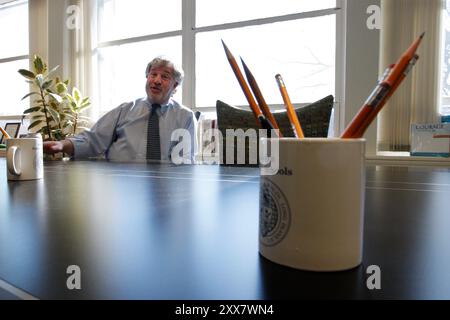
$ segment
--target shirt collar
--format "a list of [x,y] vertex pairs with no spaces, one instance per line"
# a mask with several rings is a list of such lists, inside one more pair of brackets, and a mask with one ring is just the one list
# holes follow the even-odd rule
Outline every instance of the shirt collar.
[[[173,103],[172,99],[169,99],[168,103],[166,104],[161,104],[161,109],[160,107],[161,114],[164,114],[169,108]],[[150,101],[148,97],[145,100],[146,104],[150,107],[152,106],[152,102]]]

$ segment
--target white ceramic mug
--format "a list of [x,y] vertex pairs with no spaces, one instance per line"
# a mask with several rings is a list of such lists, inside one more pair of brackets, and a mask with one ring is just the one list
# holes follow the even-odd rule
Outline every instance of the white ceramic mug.
[[[279,143],[279,169],[276,175],[261,175],[260,184],[260,215],[259,250],[262,255],[273,262],[303,270],[322,271],[336,271],[349,269],[358,266],[362,260],[365,186],[365,139],[309,138],[302,139],[288,138],[280,138]],[[261,143],[268,143],[270,139],[262,139]]]
[[42,138],[37,137],[35,138],[25,138],[7,139],[6,144],[7,176],[8,180],[28,180],[43,179],[43,147]]

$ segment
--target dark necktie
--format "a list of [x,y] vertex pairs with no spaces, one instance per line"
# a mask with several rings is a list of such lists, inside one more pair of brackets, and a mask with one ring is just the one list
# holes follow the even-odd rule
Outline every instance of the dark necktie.
[[149,117],[147,132],[147,153],[146,158],[149,160],[161,160],[160,142],[159,127],[159,119],[158,115],[156,111],[162,106],[158,104],[152,104],[152,108]]

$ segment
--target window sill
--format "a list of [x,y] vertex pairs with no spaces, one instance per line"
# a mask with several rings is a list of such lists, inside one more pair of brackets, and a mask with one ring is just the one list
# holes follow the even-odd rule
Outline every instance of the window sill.
[[411,156],[409,152],[378,152],[376,156],[366,156],[366,164],[382,165],[397,166],[425,166],[446,167],[450,167],[450,157],[433,157]]

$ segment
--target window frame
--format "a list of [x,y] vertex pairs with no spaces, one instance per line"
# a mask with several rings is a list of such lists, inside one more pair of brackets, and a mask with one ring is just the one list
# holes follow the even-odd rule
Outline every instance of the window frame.
[[[339,101],[343,91],[343,87],[338,80],[343,78],[343,68],[341,67],[344,57],[343,43],[344,35],[341,33],[345,31],[344,24],[344,0],[336,0],[336,6],[333,8],[268,17],[200,27],[196,27],[196,0],[182,0],[181,9],[182,17],[181,30],[178,30],[108,41],[98,42],[96,48],[102,48],[128,44],[177,36],[181,36],[182,42],[182,66],[185,76],[182,86],[182,104],[190,106],[195,110],[200,110],[203,112],[210,112],[215,111],[215,106],[196,106],[196,84],[195,80],[196,68],[195,62],[196,36],[198,33],[239,28],[261,25],[272,23],[290,21],[323,16],[332,14],[336,15],[336,37],[335,88],[335,101]],[[282,109],[283,105],[270,105],[275,109]],[[245,105],[240,107],[249,108]]]
[[[447,7],[450,6],[450,2],[448,0],[443,2],[441,13],[442,22],[441,25],[441,37],[439,47],[439,61],[440,65],[439,69],[441,70],[439,85],[438,98],[438,108],[437,113],[439,117],[443,116],[450,115],[450,95],[445,95],[443,87],[446,79],[444,79],[445,73],[443,70],[444,64],[445,66],[446,50],[447,50],[446,46],[450,46],[450,41],[447,41],[446,36],[446,28],[445,23],[446,11],[450,12],[450,8]],[[447,63],[447,68],[450,68],[450,63]]]
[[[2,3],[0,5],[0,10],[4,10],[9,9],[16,6],[22,5],[26,3],[28,7],[29,0],[20,0],[18,1],[13,1]],[[0,59],[0,64],[18,61],[27,59],[28,60],[30,55],[29,54],[12,56],[1,58]],[[6,115],[0,115],[0,119],[4,120],[17,119],[17,117],[21,117],[24,115],[20,114],[8,114]],[[28,32],[28,42],[29,40],[30,35]]]

